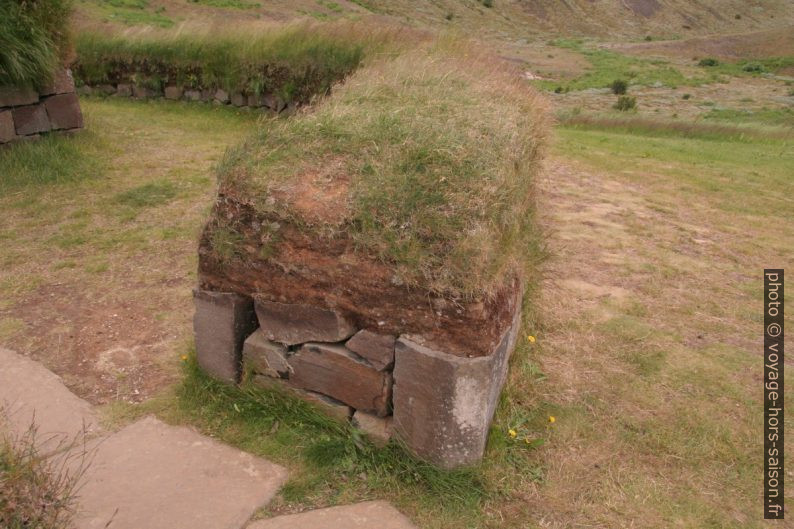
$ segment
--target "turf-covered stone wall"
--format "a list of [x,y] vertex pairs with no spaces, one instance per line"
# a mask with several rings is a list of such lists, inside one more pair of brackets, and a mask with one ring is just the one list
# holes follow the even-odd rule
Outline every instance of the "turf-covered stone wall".
[[16,140],[37,138],[41,134],[53,131],[73,131],[83,128],[83,119],[71,72],[68,68],[60,68],[52,81],[39,88],[7,86],[0,86],[0,144],[8,143]]
[[287,120],[278,120],[226,156],[219,169],[219,194],[199,243],[199,278],[194,325],[198,363],[209,373],[232,384],[245,379],[261,386],[285,388],[363,429],[381,443],[393,436],[421,457],[447,468],[469,465],[480,461],[519,330],[523,295],[538,256],[539,234],[534,222],[533,184],[542,156],[547,113],[544,101],[510,68],[470,51],[420,50],[366,66],[355,73],[327,99]]

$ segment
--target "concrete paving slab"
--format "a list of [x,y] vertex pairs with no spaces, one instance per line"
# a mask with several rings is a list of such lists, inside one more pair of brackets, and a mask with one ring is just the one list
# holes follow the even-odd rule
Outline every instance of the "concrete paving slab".
[[147,417],[98,442],[92,449],[90,465],[84,477],[78,500],[78,512],[75,522],[77,529],[239,529],[244,526],[256,510],[271,499],[288,476],[284,468],[215,441],[188,428],[169,426],[152,417]]
[[99,429],[97,416],[89,403],[79,398],[68,390],[59,377],[39,363],[10,350],[0,347],[0,404],[7,419],[12,434],[16,436],[24,434],[34,422],[37,427],[37,440],[49,446],[64,441],[68,442],[82,436],[85,427],[86,433],[96,433]]
[[386,501],[372,501],[361,503],[316,510],[293,515],[280,516],[251,523],[246,529],[417,529],[409,520]]

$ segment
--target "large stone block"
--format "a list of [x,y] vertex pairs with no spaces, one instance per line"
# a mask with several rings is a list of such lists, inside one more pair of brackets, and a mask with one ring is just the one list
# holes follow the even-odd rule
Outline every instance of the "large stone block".
[[391,367],[394,361],[394,354],[396,337],[389,335],[384,335],[372,332],[368,330],[361,330],[356,334],[346,343],[346,347],[364,358],[372,364],[376,369],[381,370],[387,369]]
[[246,106],[247,102],[247,97],[243,94],[239,92],[233,92],[230,97],[231,104],[237,107]]
[[3,111],[0,111],[0,143],[5,143],[13,140],[16,136],[15,124],[11,110],[7,110]]
[[202,94],[200,91],[196,90],[186,90],[184,93],[184,98],[190,101],[200,101],[202,98]]
[[50,96],[43,101],[53,130],[83,128],[83,120],[78,97],[74,92]]
[[71,70],[68,68],[59,68],[56,72],[54,79],[51,83],[40,90],[40,94],[43,96],[73,92],[75,91],[75,85],[73,76]]
[[302,346],[289,360],[293,371],[288,381],[299,388],[317,392],[330,396],[356,409],[371,412],[382,417],[388,415],[391,395],[391,374],[377,371],[343,346],[330,344],[310,343]]
[[351,336],[356,330],[352,323],[343,315],[337,311],[307,305],[282,303],[256,298],[255,303],[257,317],[265,335],[268,339],[288,345],[300,344],[312,341],[323,342],[339,342]]
[[50,131],[50,122],[44,105],[40,104],[25,106],[13,108],[13,116],[17,135],[28,135]]
[[173,100],[178,100],[182,98],[183,94],[183,88],[176,86],[167,86],[164,91],[164,95],[166,99]]
[[229,93],[222,89],[216,89],[214,96],[214,101],[223,104],[228,104],[230,100]]
[[133,90],[132,85],[125,83],[119,83],[116,88],[116,95],[122,97],[128,97],[132,96]]
[[520,305],[516,310],[512,324],[502,337],[493,353],[484,357],[466,358],[438,351],[420,343],[420,338],[401,336],[396,343],[394,378],[394,431],[417,455],[442,467],[449,468],[473,464],[482,458],[486,444],[489,428],[507,372],[509,358],[515,344],[520,324]]
[[282,344],[268,340],[263,333],[261,328],[259,328],[245,340],[243,348],[243,360],[246,366],[250,366],[254,372],[277,378],[288,378],[291,368],[287,360],[288,352],[287,348]]
[[31,88],[4,87],[0,87],[0,107],[6,107],[26,105],[37,103],[39,99],[39,96],[37,92]]
[[252,300],[248,297],[233,293],[212,292],[196,289],[194,293],[195,308],[194,325],[195,342],[198,362],[203,369],[216,378],[231,383],[238,383],[241,372],[241,359],[244,340],[256,329],[256,322]]

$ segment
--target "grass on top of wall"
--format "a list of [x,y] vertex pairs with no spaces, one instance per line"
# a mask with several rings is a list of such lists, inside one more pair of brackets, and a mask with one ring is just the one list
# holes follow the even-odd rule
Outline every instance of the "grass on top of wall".
[[374,29],[352,23],[340,24],[317,24],[302,23],[283,26],[248,26],[240,28],[182,27],[172,31],[141,31],[137,33],[110,36],[102,33],[89,32],[78,35],[76,42],[78,61],[74,66],[75,74],[79,82],[93,85],[106,83],[133,82],[159,88],[167,84],[197,89],[221,89],[252,94],[275,93],[286,100],[305,99],[322,92],[358,67],[366,54],[381,49],[393,39],[397,30],[378,27]]
[[71,0],[43,0],[31,1],[1,0],[0,5],[0,86],[42,86],[51,80],[58,65],[69,54],[69,44],[68,21],[71,11]]
[[[496,293],[509,277],[522,274],[538,260],[541,240],[534,222],[534,178],[539,168],[547,131],[546,102],[508,66],[488,59],[470,48],[456,49],[443,43],[433,49],[421,49],[363,67],[311,111],[274,124],[228,155],[220,167],[220,192],[252,204],[258,213],[278,223],[294,223],[305,227],[317,237],[351,236],[360,252],[390,264],[402,283],[452,297],[476,298]],[[305,214],[290,201],[313,184],[313,174],[335,189],[324,201],[324,207],[335,212],[328,220]]]

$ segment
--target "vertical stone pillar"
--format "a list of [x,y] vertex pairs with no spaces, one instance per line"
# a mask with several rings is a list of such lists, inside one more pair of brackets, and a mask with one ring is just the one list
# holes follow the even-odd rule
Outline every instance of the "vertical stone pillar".
[[234,293],[213,292],[195,289],[194,298],[196,311],[194,317],[194,332],[197,357],[199,365],[213,377],[228,383],[236,383],[240,381],[242,349],[245,339],[256,330],[257,324],[252,298]]

